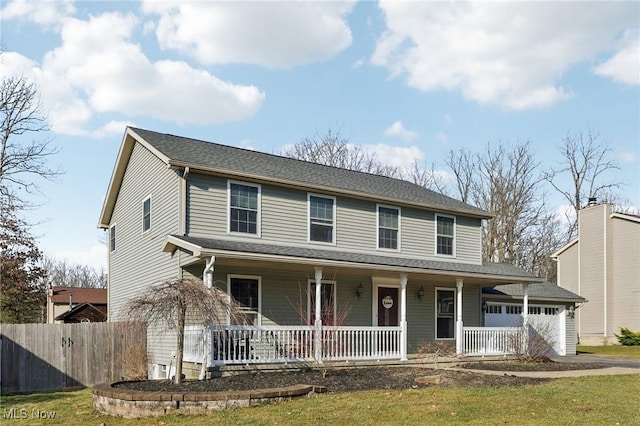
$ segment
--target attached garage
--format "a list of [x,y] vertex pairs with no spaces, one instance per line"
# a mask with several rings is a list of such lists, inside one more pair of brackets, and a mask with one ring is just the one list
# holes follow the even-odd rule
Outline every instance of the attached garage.
[[[551,283],[545,283],[528,284],[528,321],[532,328],[533,337],[543,339],[552,347],[551,355],[572,355],[576,354],[577,335],[575,329],[575,309],[585,303],[585,299]],[[517,327],[522,326],[524,317],[523,310],[524,289],[522,284],[510,284],[483,288],[483,319],[485,327]]]

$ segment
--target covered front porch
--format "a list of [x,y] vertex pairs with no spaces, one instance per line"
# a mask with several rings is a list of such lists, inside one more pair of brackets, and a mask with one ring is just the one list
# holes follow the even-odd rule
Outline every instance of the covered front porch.
[[399,258],[328,251],[274,247],[262,244],[236,245],[232,242],[184,237],[172,237],[164,248],[168,251],[183,250],[181,266],[184,274],[203,278],[206,285],[219,287],[240,303],[247,315],[247,320],[239,324],[228,323],[206,328],[194,323],[187,327],[183,360],[209,367],[228,364],[292,363],[320,363],[338,361],[391,360],[407,360],[410,353],[419,353],[423,346],[448,345],[451,349],[449,353],[461,356],[513,354],[516,349],[513,343],[521,341],[522,327],[483,327],[482,287],[503,283],[522,282],[536,282],[540,280],[510,265],[472,264]]

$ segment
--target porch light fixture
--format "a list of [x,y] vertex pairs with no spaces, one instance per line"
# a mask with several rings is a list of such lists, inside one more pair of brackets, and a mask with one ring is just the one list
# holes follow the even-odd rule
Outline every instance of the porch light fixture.
[[417,297],[420,301],[421,300],[424,298],[425,293],[423,287],[421,286],[417,293]]
[[486,301],[483,301],[482,304],[482,312],[485,313],[487,312],[488,306]]
[[359,283],[358,287],[356,289],[356,295],[359,300],[362,297],[364,289],[363,288],[362,283]]

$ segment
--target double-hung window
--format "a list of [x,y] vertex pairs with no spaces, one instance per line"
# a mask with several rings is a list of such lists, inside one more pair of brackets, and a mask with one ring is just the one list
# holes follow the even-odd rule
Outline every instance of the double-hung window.
[[236,276],[229,276],[229,292],[238,305],[242,314],[240,318],[233,322],[240,323],[251,325],[260,325],[260,277]]
[[439,255],[455,256],[455,217],[450,216],[436,215],[436,253]]
[[259,217],[260,193],[260,186],[233,182],[229,182],[229,232],[255,235],[259,235],[260,230]]
[[436,289],[436,339],[451,339],[455,338],[455,291],[447,289]]
[[309,218],[309,240],[312,241],[328,243],[335,243],[335,198],[319,196],[308,194]]
[[144,232],[148,231],[151,227],[151,197],[147,197],[143,202],[142,228]]
[[400,212],[398,208],[378,206],[378,248],[387,249],[398,250],[399,246],[399,222]]

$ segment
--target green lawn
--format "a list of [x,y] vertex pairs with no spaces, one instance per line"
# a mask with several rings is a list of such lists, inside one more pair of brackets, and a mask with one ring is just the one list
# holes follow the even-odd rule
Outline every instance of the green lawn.
[[620,345],[600,346],[589,346],[577,345],[577,353],[583,353],[599,355],[607,355],[619,357],[631,358],[636,359],[640,359],[640,346],[624,346]]
[[[163,425],[312,424],[365,424],[386,425],[459,424],[494,425],[499,424],[536,425],[597,424],[640,424],[640,375],[600,376],[556,380],[542,385],[511,388],[459,389],[434,388],[402,391],[375,391],[329,394],[281,404],[216,412],[206,416],[168,416],[160,418],[132,419],[128,420],[101,415],[92,409],[91,390],[7,396],[0,397],[2,416],[0,423],[4,425],[18,424],[41,425],[69,424],[86,425]],[[55,412],[55,418],[39,420],[33,417],[34,409],[42,413]],[[9,420],[12,412],[14,416],[27,415],[26,420]]]

